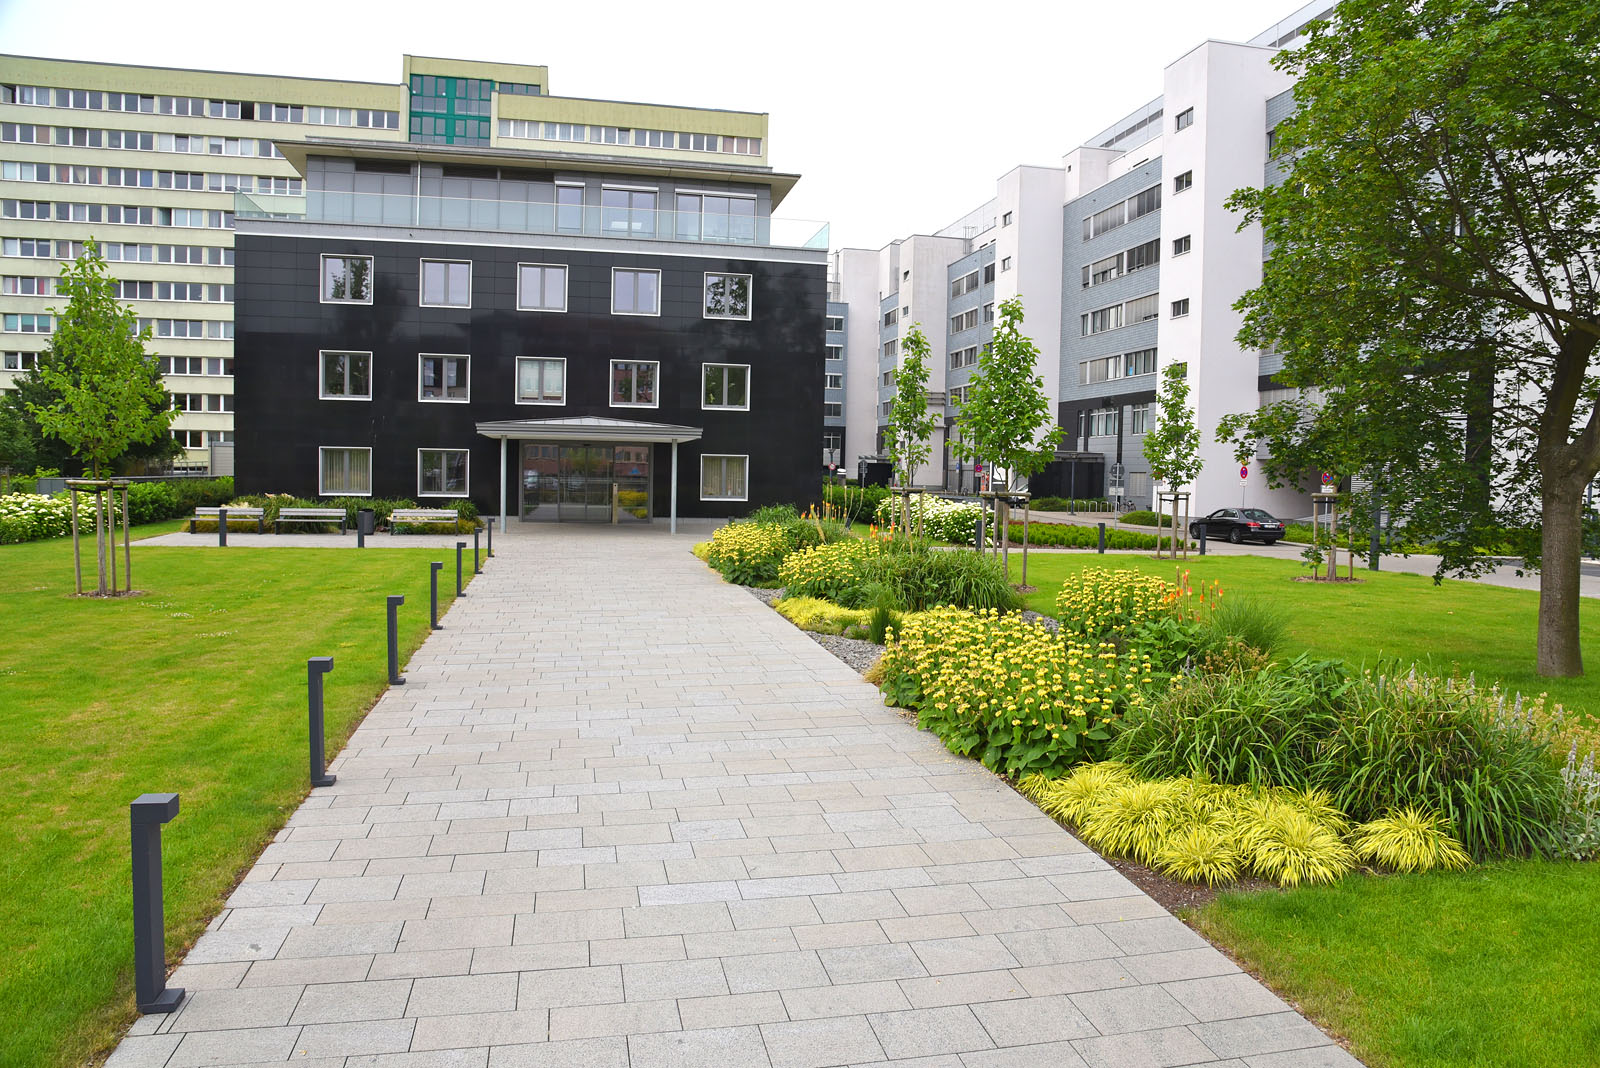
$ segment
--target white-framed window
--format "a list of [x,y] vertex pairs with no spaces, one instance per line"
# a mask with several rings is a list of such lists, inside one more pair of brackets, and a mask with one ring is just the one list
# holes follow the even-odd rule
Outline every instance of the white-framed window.
[[1008,227],[1013,224],[1014,213],[1009,210],[1002,215],[1002,227]]
[[980,287],[979,279],[979,271],[975,270],[954,280],[951,284],[951,298],[957,298]]
[[1177,318],[1188,316],[1190,309],[1190,303],[1189,298],[1184,298],[1173,301],[1171,305],[1171,318]]
[[622,233],[641,236],[653,236],[656,232],[657,189],[606,186],[601,189],[601,229],[607,233]]
[[844,375],[841,373],[827,373],[825,376],[825,388],[830,389],[840,389],[844,388]]
[[568,269],[566,265],[530,263],[518,263],[517,306],[519,310],[554,312],[565,312],[567,308],[567,287]]
[[522,404],[562,405],[565,400],[566,358],[518,357],[516,361],[517,372],[516,403]]
[[1151,405],[1147,404],[1131,406],[1129,413],[1128,431],[1130,435],[1143,435],[1149,430]]
[[622,315],[637,315],[660,316],[660,294],[661,270],[612,268],[612,313]]
[[346,303],[371,304],[373,300],[373,257],[360,255],[322,255],[321,261],[320,299],[322,303]]
[[890,339],[882,344],[882,358],[896,358],[899,353],[899,344],[898,339]]
[[1130,325],[1155,319],[1159,316],[1159,296],[1156,292],[1127,301],[1125,308],[1125,323]]
[[417,488],[419,497],[434,496],[463,497],[468,494],[470,454],[467,449],[418,449],[418,475]]
[[7,351],[0,355],[0,370],[15,371],[25,371],[35,368],[37,364],[37,353],[29,351]]
[[1193,186],[1193,173],[1191,169],[1174,177],[1173,181],[1174,187],[1174,193],[1180,193],[1187,190]]
[[426,307],[447,307],[470,308],[472,263],[467,261],[422,259],[420,268],[421,278],[420,305]]
[[1191,235],[1184,235],[1173,240],[1172,245],[1172,254],[1174,257],[1183,255],[1189,253],[1192,247]]
[[991,262],[984,267],[982,280],[984,284],[992,284],[996,279],[996,265]]
[[371,447],[319,447],[319,496],[371,496]]
[[980,309],[974,308],[951,317],[950,324],[950,333],[957,333],[974,328],[979,325]]
[[884,313],[882,323],[884,327],[892,326],[897,324],[899,316],[899,309],[892,308]]
[[982,322],[987,323],[992,323],[995,319],[995,303],[991,302],[983,306],[982,317]]
[[1117,427],[1119,411],[1114,408],[1107,408],[1091,412],[1089,416],[1089,436],[1111,436],[1117,434]]
[[559,232],[580,232],[584,231],[585,215],[584,205],[585,195],[584,186],[580,184],[567,184],[557,183],[555,188],[556,206],[556,224]]
[[752,316],[752,275],[708,272],[704,274],[703,317],[709,319],[751,320]]
[[718,409],[749,410],[750,365],[741,364],[727,364],[705,363],[702,367],[702,409]]
[[843,331],[845,328],[845,320],[843,316],[836,316],[828,315],[825,320],[825,329],[829,331]]
[[658,407],[658,394],[657,390],[660,365],[658,361],[643,361],[611,360],[610,365],[611,386],[610,403],[611,407]]
[[1105,308],[1097,309],[1081,315],[1081,336],[1087,336],[1113,329],[1120,328],[1123,324],[1123,305],[1117,304]]
[[1175,131],[1180,131],[1193,125],[1194,121],[1194,107],[1189,107],[1178,113],[1175,117]]
[[320,373],[319,395],[321,399],[370,401],[372,397],[372,352],[321,350],[319,354]]
[[843,416],[843,406],[842,402],[824,402],[824,414],[825,418],[830,417],[838,418]]
[[701,500],[746,501],[748,496],[747,480],[749,459],[748,455],[733,455],[714,454],[701,456]]
[[1012,257],[1008,256],[1001,259],[1000,271],[1005,272],[1011,270],[1012,266]]
[[419,354],[418,401],[465,403],[470,401],[470,356],[453,354]]
[[830,360],[839,360],[843,358],[843,346],[829,345],[825,347],[825,359]]

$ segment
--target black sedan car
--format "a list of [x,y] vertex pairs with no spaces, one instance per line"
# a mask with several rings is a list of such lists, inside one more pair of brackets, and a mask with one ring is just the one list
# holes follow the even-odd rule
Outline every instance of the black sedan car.
[[1271,545],[1282,538],[1285,531],[1284,524],[1264,510],[1253,508],[1224,508],[1191,522],[1189,528],[1191,536],[1198,538],[1204,526],[1207,539],[1226,538],[1230,543],[1239,544],[1246,540],[1258,540],[1267,545]]

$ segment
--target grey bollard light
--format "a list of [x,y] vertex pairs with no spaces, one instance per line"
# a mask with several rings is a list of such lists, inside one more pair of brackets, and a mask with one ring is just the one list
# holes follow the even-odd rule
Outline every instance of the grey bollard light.
[[356,525],[357,543],[357,548],[364,548],[365,544],[365,525],[358,514]]
[[1207,554],[1208,527],[1205,523],[1199,524],[1198,548],[1199,555],[1203,556]]
[[442,629],[438,622],[437,594],[438,574],[443,566],[443,562],[435,561],[430,563],[430,630]]
[[399,674],[397,610],[404,602],[404,595],[388,595],[387,600],[388,673],[390,686],[404,685],[407,680]]
[[225,507],[220,507],[218,513],[218,547],[227,547],[227,530],[228,512]]
[[135,958],[136,1004],[143,1014],[170,1013],[176,1010],[185,993],[184,988],[166,988],[166,976],[161,851],[161,826],[175,818],[179,810],[179,795],[147,793],[139,796],[130,805]]
[[474,574],[481,574],[480,551],[480,533],[479,528],[475,527],[473,532]]
[[465,545],[465,541],[456,541],[456,597],[464,596],[463,583],[462,562]]
[[1103,521],[1098,524],[1098,553],[1104,554],[1106,550],[1106,526]]
[[323,787],[333,785],[337,777],[326,772],[323,683],[323,676],[332,670],[334,662],[332,657],[308,657],[308,706],[309,728],[310,780],[312,787]]

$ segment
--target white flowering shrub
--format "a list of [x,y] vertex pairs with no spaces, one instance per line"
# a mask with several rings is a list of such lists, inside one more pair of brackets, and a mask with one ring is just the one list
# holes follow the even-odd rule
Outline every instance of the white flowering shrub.
[[[53,497],[37,494],[10,494],[0,497],[0,544],[10,544],[66,535],[71,532],[71,505],[68,496]],[[94,514],[88,498],[81,498],[79,504],[79,530],[94,530]]]
[[[972,544],[982,508],[978,503],[950,501],[927,494],[915,494],[911,499],[912,531],[916,532],[920,526],[922,533],[929,538],[963,544]],[[878,503],[875,514],[877,525],[886,527],[898,523],[901,517],[902,499],[896,494],[892,494]]]

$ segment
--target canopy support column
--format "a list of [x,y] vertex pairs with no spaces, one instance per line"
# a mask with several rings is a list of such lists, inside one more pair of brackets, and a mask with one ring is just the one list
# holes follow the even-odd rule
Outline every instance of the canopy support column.
[[507,494],[508,456],[507,437],[501,435],[500,462],[500,489],[499,498],[500,524],[503,534],[507,529]]
[[674,439],[671,443],[670,503],[670,513],[669,534],[676,534],[678,485],[678,441]]

